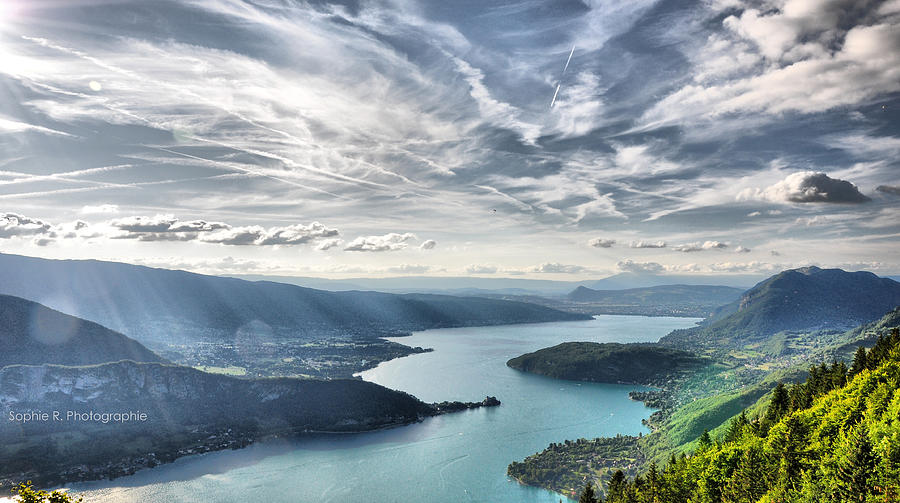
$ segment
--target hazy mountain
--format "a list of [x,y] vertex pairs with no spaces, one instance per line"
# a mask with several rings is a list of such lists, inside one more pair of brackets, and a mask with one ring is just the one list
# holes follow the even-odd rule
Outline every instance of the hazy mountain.
[[355,278],[334,280],[325,278],[252,275],[237,275],[240,279],[273,281],[332,291],[360,290],[364,289],[396,293],[441,293],[459,295],[503,294],[516,295],[562,296],[580,286],[596,289],[615,290],[677,284],[702,285],[722,285],[746,288],[765,278],[758,275],[665,275],[625,272],[602,279],[594,279],[575,281],[562,281],[499,277],[440,277],[418,276],[375,278]]
[[762,275],[662,275],[650,273],[624,272],[603,279],[590,282],[585,282],[584,286],[597,290],[616,290],[642,288],[666,285],[717,285],[734,287],[743,290],[763,279]]
[[900,304],[900,283],[868,272],[848,272],[838,269],[821,269],[814,266],[781,272],[758,284],[743,294],[740,299],[720,308],[700,327],[675,331],[661,339],[660,343],[677,346],[699,344],[727,345],[729,341],[760,340],[782,331],[845,330],[877,319]]
[[15,364],[43,364],[80,365],[110,362],[128,359],[143,362],[163,362],[164,360],[134,340],[95,323],[64,314],[31,301],[15,297],[0,294],[0,367]]
[[596,290],[581,286],[569,293],[566,299],[576,302],[646,305],[672,304],[699,305],[715,307],[727,304],[739,298],[745,290],[724,286],[698,285],[662,285],[652,287],[615,290]]
[[0,254],[0,292],[33,300],[67,313],[96,322],[142,341],[189,342],[199,340],[230,340],[235,338],[284,336],[299,337],[354,333],[369,335],[433,328],[586,319],[584,315],[568,313],[537,305],[502,300],[417,294],[397,295],[373,292],[329,292],[273,282],[256,282],[118,263],[97,261],[53,260]]

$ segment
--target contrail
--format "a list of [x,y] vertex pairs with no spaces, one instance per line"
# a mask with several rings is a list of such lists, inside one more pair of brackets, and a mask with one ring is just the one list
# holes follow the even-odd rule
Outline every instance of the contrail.
[[569,65],[573,55],[576,46],[573,45],[564,67],[563,71],[561,74],[560,81],[557,86],[550,104],[550,109],[554,106],[557,96],[561,86],[561,82],[564,75]]
[[550,108],[552,108],[555,103],[556,98],[561,86],[561,82],[560,84],[558,84],[555,92],[551,101]]
[[564,74],[569,65],[575,49],[575,45],[573,45],[573,46],[568,57],[564,68],[563,73]]

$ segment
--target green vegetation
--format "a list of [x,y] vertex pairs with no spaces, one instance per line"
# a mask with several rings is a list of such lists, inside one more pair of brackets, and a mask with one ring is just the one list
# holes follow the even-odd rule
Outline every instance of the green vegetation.
[[513,358],[506,363],[509,367],[520,370],[556,378],[585,381],[615,383],[620,382],[642,384],[663,384],[685,373],[710,364],[709,360],[697,356],[689,352],[667,348],[651,344],[632,344],[577,342],[568,342]]
[[49,493],[43,490],[35,490],[31,481],[20,484],[13,489],[13,495],[17,498],[12,501],[19,503],[82,503],[83,497],[76,498],[64,492],[56,490]]
[[881,337],[871,351],[860,351],[860,357],[849,371],[841,362],[811,367],[806,382],[788,386],[779,382],[763,414],[754,417],[746,411],[732,419],[720,438],[703,432],[690,455],[671,455],[661,470],[652,462],[644,474],[629,479],[621,471],[609,478],[605,501],[609,503],[694,502],[774,503],[786,501],[812,503],[839,501],[878,502],[898,501],[900,497],[900,331],[894,329],[890,337]]
[[[794,334],[792,338],[808,347],[805,353],[791,353],[777,357],[765,357],[763,369],[760,360],[742,360],[741,364],[732,360],[705,366],[659,390],[631,393],[632,397],[658,409],[646,423],[654,431],[650,434],[634,437],[623,436],[590,440],[583,439],[553,444],[543,451],[509,466],[509,474],[524,483],[544,487],[576,498],[585,480],[595,480],[601,488],[620,469],[626,477],[644,476],[654,463],[658,466],[664,466],[673,454],[679,456],[698,449],[700,438],[707,429],[712,438],[724,438],[729,428],[730,420],[745,411],[748,417],[764,417],[779,382],[786,384],[808,380],[813,383],[808,389],[798,386],[785,387],[789,392],[789,399],[808,404],[817,393],[823,389],[827,377],[845,372],[849,377],[858,374],[860,369],[869,365],[869,352],[857,346],[878,347],[878,340],[891,340],[885,337],[900,324],[900,307],[878,320],[843,333],[829,333],[822,341],[816,342],[822,333]],[[810,368],[809,361],[818,362]]]

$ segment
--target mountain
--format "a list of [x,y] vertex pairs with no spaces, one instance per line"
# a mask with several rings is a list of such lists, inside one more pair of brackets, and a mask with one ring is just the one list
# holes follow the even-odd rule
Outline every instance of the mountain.
[[192,343],[198,341],[232,341],[238,338],[284,336],[297,339],[352,334],[374,337],[384,334],[443,327],[489,325],[587,319],[585,315],[568,313],[537,305],[502,300],[418,294],[399,295],[361,291],[330,292],[271,282],[257,282],[102,261],[54,260],[0,254],[0,292],[33,300],[76,316],[96,322],[146,343]]
[[518,278],[404,276],[400,277],[333,279],[306,277],[251,275],[234,275],[238,278],[255,281],[272,281],[331,291],[368,290],[396,293],[440,293],[456,295],[476,295],[495,294],[512,295],[563,296],[580,285],[595,289],[616,290],[675,284],[704,285],[717,284],[745,288],[765,278],[757,275],[665,275],[625,272],[602,279],[564,281]]
[[709,364],[710,361],[688,352],[647,344],[596,343],[592,342],[568,342],[509,359],[507,366],[519,370],[555,378],[584,381],[611,383],[623,382],[627,383],[646,384],[663,382],[675,375]]
[[698,285],[662,285],[652,287],[616,290],[595,290],[581,286],[569,293],[566,297],[569,301],[602,305],[629,306],[665,306],[678,307],[683,309],[694,308],[702,308],[710,311],[738,299],[745,290],[724,286]]
[[838,269],[821,269],[814,266],[784,271],[765,280],[743,294],[740,299],[720,308],[700,327],[674,331],[660,340],[661,344],[677,347],[715,346],[722,347],[765,339],[779,332],[788,331],[845,330],[877,319],[900,304],[900,283],[890,279],[879,277],[869,272],[848,272]]
[[68,481],[119,476],[188,454],[226,448],[238,448],[266,436],[313,431],[344,432],[366,431],[413,422],[441,412],[437,406],[424,403],[410,395],[360,380],[308,380],[292,378],[242,379],[207,373],[177,365],[122,361],[91,366],[13,365],[0,368],[0,489],[11,480],[34,480],[46,485]]
[[624,272],[599,280],[583,283],[586,287],[597,290],[617,290],[652,287],[657,286],[678,284],[683,285],[719,285],[735,287],[744,290],[750,285],[757,283],[765,277],[757,275],[664,275],[640,272]]
[[31,301],[16,297],[0,295],[0,349],[0,367],[15,364],[40,364],[83,365],[125,360],[144,362],[165,362],[160,357],[136,341],[95,323],[64,314]]

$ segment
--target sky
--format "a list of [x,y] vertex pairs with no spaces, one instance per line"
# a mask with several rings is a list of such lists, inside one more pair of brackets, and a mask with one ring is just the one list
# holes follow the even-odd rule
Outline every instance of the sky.
[[900,0],[493,1],[105,0],[0,0],[0,252],[55,258],[95,258],[220,274],[264,274],[342,277],[417,275],[582,279],[628,271],[667,274],[765,274],[809,264],[898,275],[900,265]]

